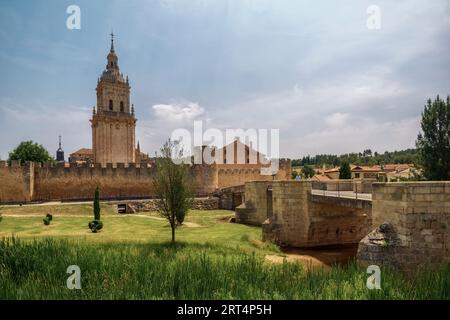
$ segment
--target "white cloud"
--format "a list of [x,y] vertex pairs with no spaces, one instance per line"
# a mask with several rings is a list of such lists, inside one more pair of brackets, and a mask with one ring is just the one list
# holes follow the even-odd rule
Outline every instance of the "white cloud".
[[155,114],[159,119],[171,122],[179,122],[184,121],[193,120],[204,114],[205,110],[196,103],[189,102],[183,104],[179,103],[169,104],[161,104],[153,105],[152,108]]
[[304,154],[336,153],[357,152],[367,148],[380,152],[388,150],[396,150],[414,147],[414,142],[418,133],[420,120],[420,116],[402,119],[398,121],[377,121],[373,119],[356,118],[352,124],[344,127],[327,128],[323,130],[315,130],[303,136],[300,143],[297,144],[298,150],[302,150]]
[[72,152],[82,147],[91,147],[91,131],[89,120],[92,111],[86,108],[71,106],[67,106],[63,109],[59,106],[44,106],[40,105],[33,108],[23,106],[3,97],[0,101],[0,159],[7,158],[8,153],[22,141],[28,140],[32,140],[44,145],[52,155],[58,147],[58,135],[62,135],[63,148],[65,152],[66,157]]
[[349,117],[349,115],[345,113],[337,112],[330,115],[325,118],[325,122],[328,126],[333,127],[339,128],[344,126],[346,124]]

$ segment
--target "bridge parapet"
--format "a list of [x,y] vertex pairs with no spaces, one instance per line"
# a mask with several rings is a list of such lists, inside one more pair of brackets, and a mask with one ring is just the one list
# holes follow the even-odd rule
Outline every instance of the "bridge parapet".
[[373,231],[360,242],[358,252],[358,260],[363,264],[374,264],[381,265],[386,264],[397,267],[407,273],[415,271],[418,265],[450,263],[450,182],[403,182],[399,183],[377,183],[373,185],[373,207],[372,211],[373,221]]
[[372,201],[369,199],[361,199],[346,197],[340,197],[325,195],[315,194],[311,194],[311,202],[331,204],[342,207],[362,209],[371,210],[372,206]]

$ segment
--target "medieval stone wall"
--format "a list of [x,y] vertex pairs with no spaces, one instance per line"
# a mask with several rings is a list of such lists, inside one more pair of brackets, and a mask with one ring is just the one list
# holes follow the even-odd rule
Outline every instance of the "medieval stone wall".
[[70,168],[65,168],[60,166],[52,167],[50,166],[38,167],[35,174],[35,193],[33,199],[37,201],[58,200],[85,200],[92,199],[96,187],[99,186],[102,199],[129,198],[138,198],[151,197],[153,188],[152,183],[155,172],[154,169],[145,167],[137,167],[133,164],[125,168],[124,165],[119,163],[115,169],[110,163],[104,168],[99,165],[92,167],[86,165],[78,166],[72,163]]
[[[87,200],[92,199],[96,187],[99,186],[101,190],[101,198],[106,199],[149,198],[154,197],[153,188],[153,180],[156,168],[143,165],[130,164],[126,166],[120,163],[114,164],[107,164],[104,168],[99,164],[92,166],[87,164],[79,165],[71,163],[69,168],[60,165],[42,164],[44,165],[30,163],[25,166],[21,166],[15,161],[9,167],[5,161],[0,163],[0,203],[18,203],[34,201],[65,200]],[[192,186],[196,196],[206,196],[214,192],[221,187],[228,187],[245,183],[246,179],[257,176],[255,172],[260,172],[259,169],[249,169],[244,165],[233,165],[233,170],[219,172],[217,165],[193,165],[190,170],[192,177]],[[288,176],[284,171],[280,174]]]
[[19,161],[12,161],[11,166],[7,166],[6,161],[0,161],[0,203],[26,202],[30,201],[33,193],[34,166],[31,162],[24,166],[20,166]]
[[416,270],[419,265],[432,264],[450,263],[450,182],[406,182],[404,183],[377,183],[373,185],[373,231],[360,242],[358,252],[358,261],[364,264],[382,265],[387,264],[392,265],[406,272]]
[[274,175],[267,175],[261,174],[262,165],[256,164],[217,164],[218,172],[218,187],[222,188],[241,185],[248,181],[262,181],[285,180],[291,180],[291,162],[282,158],[279,162],[279,167],[277,173]]

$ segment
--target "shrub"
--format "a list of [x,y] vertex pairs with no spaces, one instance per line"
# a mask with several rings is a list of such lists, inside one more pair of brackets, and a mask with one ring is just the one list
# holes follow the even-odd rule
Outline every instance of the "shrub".
[[46,219],[49,219],[47,220],[52,221],[52,213],[51,215],[50,213],[46,215]]
[[93,233],[96,233],[102,229],[103,227],[103,222],[99,220],[94,220],[88,223],[89,230],[90,228]]

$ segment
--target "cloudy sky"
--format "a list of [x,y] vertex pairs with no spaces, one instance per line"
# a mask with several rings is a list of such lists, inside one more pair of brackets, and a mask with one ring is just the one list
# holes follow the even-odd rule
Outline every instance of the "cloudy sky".
[[[0,158],[6,158],[10,150],[23,140],[35,140],[55,153],[59,133],[63,136],[63,146],[67,155],[81,147],[91,147],[90,114],[95,101],[96,81],[105,66],[111,28],[116,35],[115,45],[121,71],[129,76],[132,88],[132,98],[138,118],[137,136],[144,151],[153,154],[175,128],[191,128],[194,120],[202,120],[205,128],[280,129],[281,156],[298,157],[308,154],[358,152],[368,147],[379,152],[413,147],[419,128],[420,114],[427,97],[450,94],[450,0],[354,0],[350,1],[246,0],[129,0],[64,1],[58,0],[28,1],[0,0]],[[66,26],[67,6],[77,4],[81,10],[81,30],[69,30]],[[366,11],[371,4],[380,7],[380,29],[369,29],[366,22],[372,16]]]

